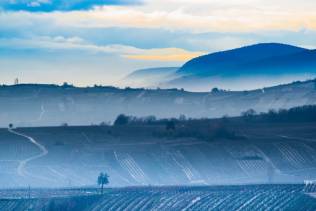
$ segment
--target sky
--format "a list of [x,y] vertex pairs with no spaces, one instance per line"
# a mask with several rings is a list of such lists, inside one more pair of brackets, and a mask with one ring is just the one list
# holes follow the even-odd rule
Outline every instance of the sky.
[[264,42],[277,42],[295,45],[312,49],[316,48],[316,0],[310,0],[194,0],[23,0],[0,0],[0,84],[12,84],[16,78],[25,83],[61,83],[66,82],[81,86],[99,84],[106,85],[125,86],[120,82],[124,76],[137,69],[152,67],[180,66],[190,59],[204,54]]

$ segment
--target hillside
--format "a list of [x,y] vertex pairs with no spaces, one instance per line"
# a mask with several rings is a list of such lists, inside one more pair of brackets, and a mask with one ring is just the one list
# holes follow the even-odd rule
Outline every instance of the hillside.
[[[295,56],[296,54],[309,53],[315,58],[316,54],[312,51],[294,46],[272,43],[266,44],[259,44],[226,51],[211,54],[203,56],[190,60],[179,69],[178,73],[189,75],[199,76],[234,75],[238,75],[243,74],[247,75],[256,74],[266,74],[262,67],[268,63],[272,67],[279,62],[279,58],[282,58],[284,65],[293,62],[300,64],[305,64],[307,57],[301,56]],[[273,74],[280,74],[287,73],[287,69],[277,68]],[[316,72],[315,67],[315,61],[313,67],[312,65],[310,70]],[[246,67],[248,71],[244,71]]]
[[254,70],[258,71],[262,73],[275,75],[280,74],[291,74],[300,72],[309,73],[316,73],[316,50],[307,50],[287,55],[284,55],[276,57],[262,59],[258,61],[253,61],[248,63],[243,66],[244,70],[249,71]]
[[120,113],[141,117],[143,116],[154,115],[160,118],[178,117],[182,114],[194,118],[208,117],[210,118],[221,117],[225,115],[232,116],[238,116],[243,112],[251,108],[259,112],[263,112],[272,109],[289,108],[304,105],[316,104],[316,88],[315,81],[308,81],[249,91],[227,91],[215,90],[212,92],[190,92],[174,89],[159,89],[155,90],[139,89],[119,89],[112,87],[103,87],[81,88],[70,86],[42,85],[23,84],[14,86],[0,86],[0,127],[7,127],[9,123],[19,126],[45,126],[60,125],[64,123],[71,125],[77,125],[98,124],[102,122],[112,122]]
[[0,187],[4,188],[23,187],[30,185],[34,187],[82,187],[94,185],[100,172],[106,171],[110,176],[110,186],[159,185],[204,185],[270,183],[301,183],[305,180],[314,180],[316,173],[316,145],[315,136],[316,126],[315,122],[287,122],[243,121],[228,118],[216,120],[202,120],[176,124],[174,128],[168,127],[165,123],[159,124],[122,125],[112,126],[90,126],[72,127],[68,126],[29,128],[19,128],[12,130],[0,129]]
[[166,82],[162,83],[161,87],[176,87],[194,91],[204,91],[213,87],[220,87],[226,89],[240,90],[261,88],[268,86],[273,86],[282,83],[288,83],[295,80],[305,80],[316,77],[316,51],[289,45],[274,43],[263,43],[226,51],[213,53],[195,58],[185,63],[176,73],[177,77],[173,78]]

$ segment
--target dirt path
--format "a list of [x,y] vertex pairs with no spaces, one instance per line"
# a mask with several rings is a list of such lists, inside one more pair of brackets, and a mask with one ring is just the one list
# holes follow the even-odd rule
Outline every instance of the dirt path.
[[48,154],[48,149],[47,151],[46,147],[39,143],[33,138],[29,136],[22,133],[17,132],[12,129],[8,129],[9,132],[16,135],[20,136],[27,139],[28,141],[37,147],[40,151],[40,153],[39,154],[28,158],[24,160],[21,160],[17,169],[17,171],[18,175],[22,176],[26,176],[27,175],[26,166],[29,162],[33,161],[42,157]]

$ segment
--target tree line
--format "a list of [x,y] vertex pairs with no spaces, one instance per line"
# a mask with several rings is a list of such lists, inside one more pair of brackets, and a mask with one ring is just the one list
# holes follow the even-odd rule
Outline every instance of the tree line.
[[316,121],[316,105],[305,105],[307,106],[303,106],[291,108],[287,110],[285,109],[274,110],[272,109],[265,113],[260,113],[258,114],[255,110],[251,109],[247,111],[242,113],[242,117],[245,121],[249,121],[274,122],[314,122]]

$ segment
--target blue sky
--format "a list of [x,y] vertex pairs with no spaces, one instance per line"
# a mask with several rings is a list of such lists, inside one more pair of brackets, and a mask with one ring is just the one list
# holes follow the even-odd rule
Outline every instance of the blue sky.
[[43,12],[64,11],[87,10],[91,9],[96,6],[111,5],[134,5],[141,4],[141,1],[135,0],[8,0],[8,1],[4,0],[0,2],[1,7],[5,10],[12,11],[19,11],[24,10],[22,11],[37,12]]
[[248,45],[261,42],[281,42],[309,48],[316,48],[316,1],[310,0],[295,1],[291,0],[229,0],[144,0],[140,1],[124,0],[13,0],[0,0],[0,83],[12,83],[15,77],[19,77],[22,82],[61,83],[65,81],[79,85],[107,84],[120,85],[120,79],[135,69],[160,66],[180,66],[189,59],[206,53]]

